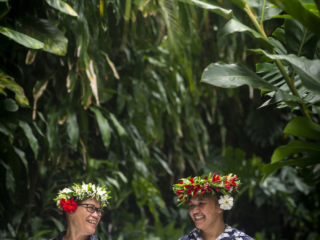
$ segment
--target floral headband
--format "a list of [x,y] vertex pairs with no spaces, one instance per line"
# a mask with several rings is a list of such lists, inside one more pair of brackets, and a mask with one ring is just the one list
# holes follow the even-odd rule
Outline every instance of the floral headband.
[[173,190],[178,196],[178,202],[179,202],[178,206],[184,204],[186,205],[192,197],[194,197],[198,194],[210,193],[213,195],[215,192],[223,194],[221,195],[219,200],[220,208],[226,210],[230,210],[233,205],[233,199],[231,196],[232,191],[237,192],[241,184],[239,180],[236,175],[229,174],[225,176],[216,175],[216,172],[211,178],[211,173],[208,173],[201,176],[194,177],[194,178],[190,177],[181,179],[182,180],[180,183],[173,185]]
[[101,205],[101,208],[105,207],[108,203],[107,200],[111,198],[108,194],[111,193],[106,191],[106,187],[104,186],[100,187],[98,184],[97,188],[94,184],[88,183],[90,184],[85,184],[83,183],[82,185],[78,184],[74,184],[72,187],[63,189],[64,190],[59,191],[58,196],[53,200],[57,202],[57,207],[61,210],[65,211],[69,213],[74,211],[77,209],[77,205],[76,201],[81,201],[91,197],[91,198],[95,198],[96,200],[100,201]]

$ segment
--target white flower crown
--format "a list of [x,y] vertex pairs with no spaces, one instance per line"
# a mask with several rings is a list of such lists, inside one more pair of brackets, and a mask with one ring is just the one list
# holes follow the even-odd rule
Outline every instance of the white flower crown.
[[65,189],[59,191],[58,196],[53,200],[57,202],[57,207],[61,210],[63,209],[60,205],[60,201],[63,199],[67,200],[72,199],[75,201],[82,201],[88,198],[94,198],[99,201],[100,201],[101,205],[101,208],[107,206],[108,202],[107,200],[111,198],[109,195],[110,191],[107,192],[106,186],[96,186],[92,183],[86,184],[83,183],[82,185],[78,184],[73,184],[75,185],[69,188],[63,188]]

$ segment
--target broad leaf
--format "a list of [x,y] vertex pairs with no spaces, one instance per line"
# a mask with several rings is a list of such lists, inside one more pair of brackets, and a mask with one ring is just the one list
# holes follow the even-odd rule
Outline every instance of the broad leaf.
[[320,152],[320,144],[318,143],[308,142],[300,140],[297,140],[290,142],[288,145],[279,147],[275,150],[273,154],[271,159],[271,163],[274,163],[279,161],[293,154],[302,152],[307,153],[313,153]]
[[229,0],[238,6],[239,7],[243,9],[247,6],[247,0]]
[[219,35],[222,36],[237,32],[244,32],[248,34],[252,37],[259,41],[266,49],[271,50],[274,48],[273,44],[266,38],[256,31],[249,27],[234,19],[232,19],[224,26]]
[[0,33],[6,36],[24,46],[28,48],[37,49],[41,49],[44,47],[44,43],[41,42],[34,38],[28,36],[19,32],[13,30],[0,26]]
[[68,41],[62,32],[50,22],[48,20],[36,18],[34,17],[29,16],[20,19],[17,23],[17,29],[31,37],[36,39],[44,43],[43,50],[49,52],[62,56],[66,54]]
[[262,0],[247,0],[247,2],[250,7],[253,11],[255,15],[258,22],[261,22],[261,17],[263,17],[263,21],[269,20],[270,19],[274,16],[279,14],[283,10],[279,8],[266,1]]
[[4,103],[4,107],[6,111],[12,112],[16,112],[19,108],[19,107],[13,99],[8,98],[6,99],[5,99]]
[[121,137],[126,135],[125,129],[122,126],[117,119],[114,114],[110,113],[110,118],[113,124],[117,130],[117,131]]
[[111,138],[111,128],[109,124],[107,119],[103,116],[99,109],[95,107],[90,107],[90,110],[95,113],[98,124],[104,145],[106,149],[108,149],[110,144]]
[[304,7],[304,5],[298,0],[268,0],[273,3],[300,22],[320,38],[320,33],[319,29],[320,23],[320,17]]
[[33,151],[35,159],[37,159],[38,155],[38,142],[32,131],[32,130],[29,125],[25,122],[20,120],[19,123],[19,125],[23,130],[29,142],[30,146]]
[[304,103],[306,103],[306,101],[301,98],[298,97],[290,94],[286,92],[279,89],[273,96],[270,100],[268,104],[268,105],[282,101],[287,102]]
[[296,117],[288,123],[286,127],[283,132],[286,133],[291,134],[298,137],[303,137],[311,139],[320,140],[320,125],[316,123],[312,122],[312,121],[305,117]]
[[78,15],[70,5],[62,1],[58,0],[46,0],[47,3],[52,7],[63,12],[72,16],[77,16],[78,18]]
[[94,71],[93,61],[91,59],[88,67],[87,65],[86,71],[88,78],[89,79],[91,88],[94,95],[96,99],[97,105],[100,105],[98,93],[97,78],[97,77]]
[[285,22],[285,38],[286,40],[288,53],[291,54],[289,53],[299,56],[297,57],[303,56],[307,57],[309,59],[313,58],[316,46],[318,40],[316,36],[305,27],[299,22],[296,20],[291,20],[287,19]]
[[247,68],[240,64],[228,64],[220,62],[218,63],[212,63],[204,70],[201,81],[215,86],[227,88],[233,88],[238,87],[244,85],[248,85],[254,88],[258,88],[267,91],[273,91],[278,89],[264,80],[253,72]]
[[19,105],[23,107],[27,107],[29,106],[29,102],[28,100],[25,96],[24,91],[21,86],[18,85],[13,79],[13,78],[8,75],[0,69],[0,92],[2,92],[6,95],[7,94],[3,91],[6,87],[7,88],[15,93],[15,99],[18,103]]
[[315,155],[310,157],[283,161],[274,163],[267,164],[262,168],[262,172],[265,174],[262,180],[262,182],[272,173],[278,169],[279,169],[285,166],[297,166],[301,168],[305,168],[305,167],[319,163],[320,163],[320,155]]
[[264,51],[260,49],[258,50],[252,50],[254,51],[263,54],[269,58],[274,60],[278,59],[281,60],[285,60],[292,64],[293,67],[299,76],[303,84],[309,91],[314,93],[320,96],[320,60],[309,60],[304,57],[298,57],[294,55],[290,54],[291,55],[275,55],[269,54]]
[[220,6],[213,3],[210,3],[204,2],[200,0],[179,0],[179,1],[188,3],[193,4],[200,7],[211,11],[227,19],[229,19],[233,18],[233,14],[232,10],[228,10],[220,7]]
[[20,158],[26,170],[27,181],[28,189],[30,185],[29,174],[28,162],[26,158],[25,152],[24,152],[19,149],[15,147],[13,147],[15,152]]

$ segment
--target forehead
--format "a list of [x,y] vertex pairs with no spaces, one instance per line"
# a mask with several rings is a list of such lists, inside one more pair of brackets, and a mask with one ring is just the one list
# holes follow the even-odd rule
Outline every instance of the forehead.
[[101,202],[97,200],[94,198],[88,198],[80,203],[85,204],[91,204],[95,206],[96,208],[100,208],[101,207],[100,203]]

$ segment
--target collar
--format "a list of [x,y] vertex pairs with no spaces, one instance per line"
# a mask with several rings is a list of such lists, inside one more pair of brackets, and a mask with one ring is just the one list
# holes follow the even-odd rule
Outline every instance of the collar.
[[[194,228],[188,235],[189,240],[203,240],[203,239],[200,234],[200,229],[196,228]],[[227,237],[230,237],[230,233],[234,230],[233,228],[226,224],[226,227],[224,231],[216,240],[221,240]]]

